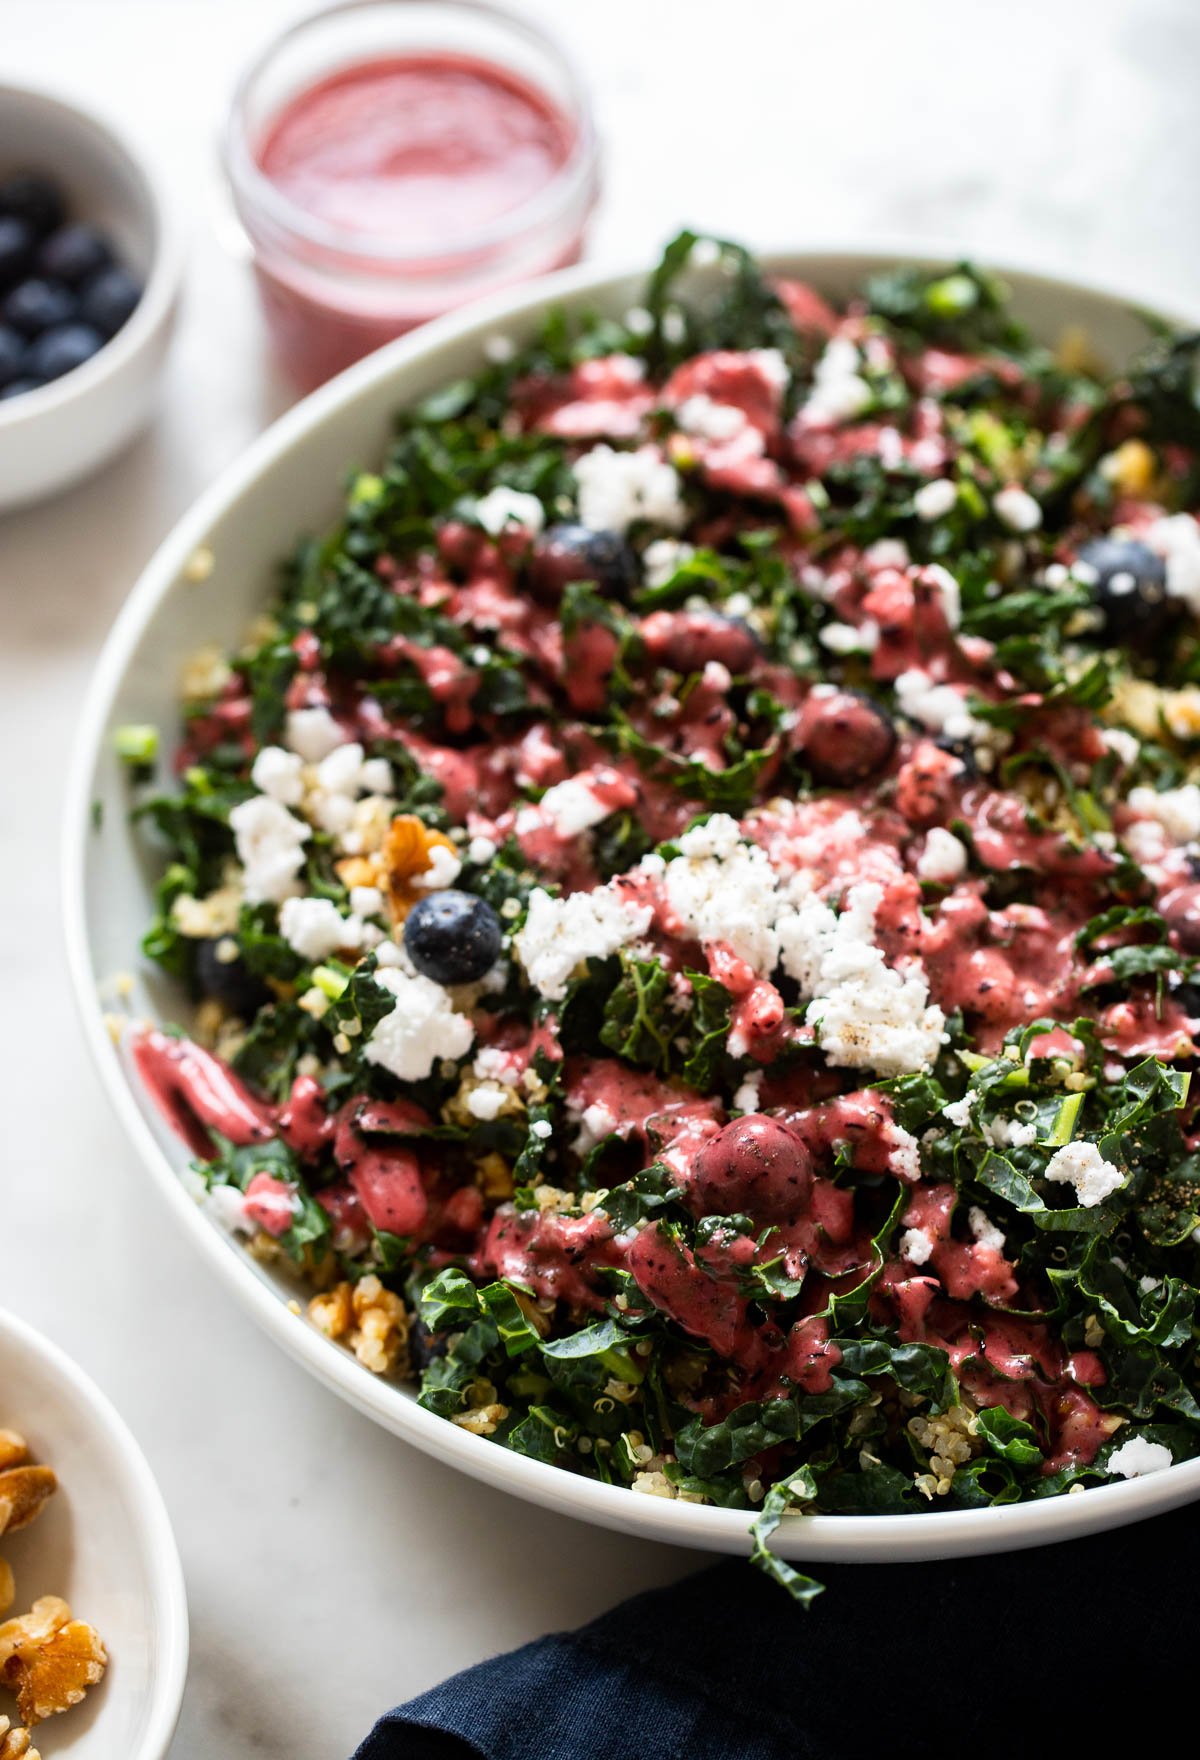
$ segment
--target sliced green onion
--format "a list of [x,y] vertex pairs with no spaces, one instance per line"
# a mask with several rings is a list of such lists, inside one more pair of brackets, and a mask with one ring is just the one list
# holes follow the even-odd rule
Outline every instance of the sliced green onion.
[[158,752],[159,736],[157,728],[149,724],[130,724],[118,727],[113,738],[117,755],[125,762],[132,765],[146,765],[154,762]]
[[330,965],[319,965],[313,968],[312,976],[314,984],[332,1001],[340,1000],[347,987],[350,974]]
[[1084,1092],[1074,1092],[1066,1097],[1060,1104],[1052,1129],[1045,1140],[1047,1144],[1056,1148],[1063,1147],[1071,1141],[1074,1135],[1078,1115],[1084,1099]]

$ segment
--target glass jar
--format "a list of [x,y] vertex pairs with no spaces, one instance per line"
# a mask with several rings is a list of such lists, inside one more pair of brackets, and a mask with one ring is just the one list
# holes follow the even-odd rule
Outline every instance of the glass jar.
[[563,51],[537,29],[480,0],[346,0],[291,27],[267,47],[239,80],[225,132],[222,152],[234,204],[251,246],[259,291],[274,346],[291,378],[308,389],[396,336],[467,301],[578,260],[599,187],[599,149],[587,95]]

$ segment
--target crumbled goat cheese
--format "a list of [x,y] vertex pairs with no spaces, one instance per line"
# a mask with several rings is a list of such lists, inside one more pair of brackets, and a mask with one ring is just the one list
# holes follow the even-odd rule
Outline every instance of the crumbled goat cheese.
[[984,1122],[982,1129],[984,1137],[996,1148],[1029,1146],[1036,1142],[1038,1131],[1036,1123],[998,1116]]
[[1093,1208],[1125,1184],[1127,1175],[1103,1158],[1096,1144],[1076,1139],[1052,1155],[1046,1169],[1046,1179],[1053,1183],[1070,1183],[1075,1189],[1079,1205],[1085,1208]]
[[1176,788],[1159,792],[1149,787],[1137,787],[1130,791],[1127,805],[1142,818],[1155,821],[1160,824],[1174,843],[1182,844],[1200,840],[1200,787],[1193,782]]
[[858,349],[848,339],[835,337],[829,341],[815,368],[812,387],[801,412],[802,421],[811,426],[834,426],[859,414],[873,401],[870,386],[860,373],[861,359]]
[[1136,765],[1140,757],[1141,745],[1136,736],[1124,729],[1108,728],[1101,730],[1101,736],[1106,747],[1113,752],[1124,767],[1130,769]]
[[901,1255],[915,1265],[922,1265],[928,1262],[934,1252],[936,1243],[929,1233],[921,1229],[913,1228],[905,1231],[900,1238],[899,1247]]
[[993,509],[998,519],[1012,531],[1022,534],[1030,533],[1038,529],[1042,522],[1042,510],[1039,504],[1028,492],[1016,485],[1009,485],[998,492],[993,498]]
[[923,572],[925,580],[935,586],[941,598],[943,612],[948,628],[955,630],[959,628],[961,621],[961,594],[959,584],[953,575],[938,563],[925,568]]
[[280,933],[294,950],[311,963],[319,963],[343,948],[369,948],[382,939],[381,931],[355,914],[343,919],[332,900],[315,897],[291,897],[283,902],[280,913]]
[[914,496],[913,505],[918,518],[927,523],[939,520],[952,510],[957,501],[958,494],[957,487],[953,481],[943,478],[923,484]]
[[558,838],[571,839],[603,821],[613,810],[590,789],[582,778],[571,778],[549,788],[539,802],[538,813],[549,823]]
[[256,1229],[256,1223],[247,1215],[245,1195],[235,1186],[227,1184],[216,1184],[209,1188],[203,1206],[219,1225],[230,1233],[237,1232],[252,1236]]
[[1166,563],[1166,585],[1168,595],[1184,602],[1193,615],[1200,616],[1200,526],[1191,514],[1181,513],[1156,520],[1144,534],[1147,543]]
[[772,347],[762,347],[749,350],[747,358],[753,361],[772,390],[781,393],[787,388],[791,375],[785,357],[780,349]]
[[990,1219],[980,1206],[971,1206],[968,1212],[968,1223],[977,1244],[1001,1252],[1006,1244],[1006,1236]]
[[686,434],[718,443],[733,439],[748,425],[745,412],[733,405],[720,403],[703,394],[698,394],[684,400],[675,411],[676,426]]
[[291,814],[282,804],[261,793],[235,806],[230,813],[229,822],[235,837],[237,855],[244,871],[243,888],[249,903],[280,902],[298,891],[297,877],[304,863],[303,845],[312,837],[311,828]]
[[382,891],[378,887],[364,885],[350,888],[349,901],[352,912],[359,917],[369,917],[378,914],[383,910],[384,900]]
[[910,561],[910,554],[907,546],[901,539],[885,538],[874,541],[863,553],[863,562],[871,571],[880,571],[886,568],[906,568]]
[[471,838],[467,846],[467,858],[473,865],[486,865],[494,859],[497,849],[495,842],[490,838],[479,835]]
[[499,485],[476,503],[475,516],[481,527],[492,536],[497,536],[509,526],[522,528],[536,536],[542,530],[544,523],[544,509],[536,496]]
[[433,844],[427,851],[429,866],[422,872],[411,876],[411,884],[418,889],[428,891],[441,890],[452,886],[462,871],[463,863],[453,850],[442,844]]
[[268,746],[261,749],[255,759],[251,772],[251,781],[260,791],[288,807],[300,805],[304,797],[303,769],[305,761],[296,753],[287,751],[277,746]]
[[878,646],[880,638],[879,624],[870,618],[863,620],[861,625],[855,626],[835,621],[825,624],[818,633],[818,641],[833,653],[846,654],[857,652],[873,652]]
[[392,966],[375,973],[375,983],[395,998],[392,1009],[378,1021],[364,1047],[365,1059],[386,1069],[403,1082],[426,1079],[442,1059],[458,1059],[470,1049],[476,1033],[470,1018],[455,1011],[447,990],[424,975],[411,976]]
[[291,710],[287,716],[285,730],[285,743],[289,750],[299,755],[306,763],[317,764],[345,742],[345,734],[326,707]]
[[772,971],[778,959],[779,941],[774,925],[780,908],[777,877],[764,850],[743,842],[738,822],[727,814],[716,814],[678,839],[680,854],[667,864],[663,882],[666,902],[685,929],[704,945],[723,944],[764,977]]
[[975,1094],[969,1094],[959,1100],[946,1103],[942,1108],[942,1115],[952,1124],[958,1127],[966,1127],[970,1124],[976,1098]]
[[741,1112],[756,1112],[759,1108],[764,1072],[760,1069],[749,1073],[743,1080],[733,1097],[733,1108]]
[[514,950],[534,987],[548,1000],[560,1000],[565,994],[570,976],[583,961],[608,957],[646,932],[652,913],[650,906],[633,906],[606,886],[590,892],[577,892],[564,897],[554,897],[539,887],[531,893],[526,920],[513,942]]
[[682,566],[695,555],[695,547],[685,542],[664,537],[648,544],[642,554],[643,583],[651,589],[665,585]]
[[1135,1435],[1114,1450],[1108,1457],[1107,1470],[1111,1475],[1131,1479],[1162,1470],[1174,1464],[1174,1458],[1169,1448],[1162,1444],[1154,1442],[1143,1436]]
[[470,1091],[466,1097],[466,1109],[473,1117],[485,1122],[493,1122],[508,1102],[510,1091],[495,1083],[488,1083]]
[[927,833],[922,851],[917,861],[916,872],[920,879],[946,885],[960,878],[967,868],[968,852],[962,841],[952,833],[940,827],[934,827]]
[[841,1066],[870,1068],[887,1077],[931,1068],[944,1038],[944,1011],[928,1001],[928,984],[923,970],[914,963],[904,973],[887,965],[882,951],[873,941],[875,915],[882,898],[882,888],[874,882],[862,882],[849,889],[841,915],[834,915],[827,905],[811,896],[779,919],[776,927],[785,971],[797,981],[804,996],[812,998],[804,1015],[829,1063]]
[[633,522],[642,520],[674,530],[683,524],[686,516],[678,474],[655,447],[645,447],[633,452],[619,452],[602,443],[575,461],[573,469],[578,489],[578,511],[580,522],[591,530],[624,533]]
[[906,717],[951,740],[987,740],[991,735],[991,729],[971,715],[967,706],[964,692],[951,684],[937,685],[924,670],[913,668],[901,673],[894,682],[898,706]]

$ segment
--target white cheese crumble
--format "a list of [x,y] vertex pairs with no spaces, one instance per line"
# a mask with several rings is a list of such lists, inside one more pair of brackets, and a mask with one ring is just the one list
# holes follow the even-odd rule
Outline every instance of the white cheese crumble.
[[1174,1464],[1174,1458],[1169,1448],[1144,1437],[1135,1435],[1114,1450],[1108,1457],[1107,1470],[1110,1475],[1131,1479],[1162,1470]]
[[365,1059],[386,1069],[404,1082],[427,1078],[441,1060],[461,1058],[470,1048],[475,1038],[474,1026],[468,1017],[455,1011],[447,990],[424,975],[412,975],[391,966],[375,973],[375,983],[395,998],[392,1009],[378,1021],[364,1047]]
[[956,484],[949,479],[941,478],[924,484],[915,492],[913,504],[918,518],[925,522],[933,522],[942,518],[952,510],[957,501],[958,493]]
[[887,965],[882,951],[873,941],[875,914],[882,899],[882,888],[874,882],[861,882],[849,890],[840,916],[814,897],[803,901],[798,908],[780,919],[777,926],[784,970],[797,981],[804,995],[811,998],[805,1017],[829,1063],[841,1066],[869,1068],[887,1077],[931,1068],[944,1039],[945,1017],[939,1006],[929,1003],[927,979],[918,964],[902,972]]
[[1101,736],[1105,745],[1118,759],[1125,768],[1133,768],[1139,760],[1142,745],[1133,733],[1123,729],[1107,728],[1101,730]]
[[536,536],[544,527],[544,509],[536,496],[499,485],[478,501],[475,508],[475,517],[482,528],[492,536],[497,536],[510,526],[521,528]]
[[759,1108],[764,1072],[760,1069],[747,1073],[733,1096],[733,1108],[738,1111],[748,1113],[757,1112]]
[[968,1223],[977,1244],[1002,1252],[1006,1243],[1006,1236],[990,1219],[980,1206],[971,1206],[968,1212]]
[[343,918],[332,900],[315,897],[292,897],[284,900],[280,913],[280,933],[292,948],[310,963],[321,963],[340,949],[370,948],[382,939],[382,932],[356,914]]
[[780,906],[775,872],[763,848],[743,843],[739,823],[728,814],[716,814],[678,839],[680,854],[667,864],[663,883],[667,903],[684,928],[704,945],[724,944],[761,975],[768,975],[778,961],[779,941],[774,925]]
[[424,871],[411,877],[411,884],[418,889],[428,891],[442,890],[453,885],[462,871],[463,863],[453,850],[442,844],[434,844],[427,851],[429,865]]
[[277,746],[268,746],[261,749],[255,759],[251,772],[251,781],[260,791],[288,807],[301,805],[304,795],[303,770],[305,761],[296,753],[287,751]]
[[961,594],[959,584],[954,576],[938,563],[924,568],[923,578],[937,590],[941,599],[943,612],[948,627],[952,630],[958,629],[961,622]]
[[1025,490],[1017,485],[1009,485],[998,492],[993,498],[993,509],[998,519],[1012,531],[1022,534],[1030,533],[1038,529],[1042,522],[1042,510],[1038,502]]
[[1155,821],[1161,825],[1173,842],[1181,844],[1200,840],[1200,785],[1190,783],[1160,792],[1149,787],[1139,786],[1130,791],[1127,804],[1141,818]]
[[1074,1187],[1080,1207],[1093,1208],[1125,1184],[1127,1176],[1114,1165],[1103,1158],[1098,1147],[1093,1143],[1076,1139],[1059,1150],[1052,1157],[1046,1168],[1046,1179],[1053,1183],[1069,1183]]
[[684,564],[695,555],[695,547],[685,542],[668,538],[658,539],[647,545],[642,554],[643,583],[651,589],[665,585]]
[[936,1242],[927,1231],[916,1228],[905,1230],[900,1239],[899,1248],[901,1255],[915,1265],[922,1265],[928,1262],[935,1250]]
[[942,1115],[953,1125],[964,1128],[969,1126],[974,1108],[976,1096],[970,1093],[959,1100],[946,1103],[942,1108]]
[[466,1107],[471,1116],[485,1122],[492,1122],[498,1117],[510,1098],[510,1090],[496,1083],[489,1082],[471,1090],[466,1097]]
[[1200,616],[1200,526],[1191,514],[1181,513],[1157,519],[1146,531],[1145,538],[1150,547],[1164,560],[1166,567],[1166,586],[1168,595],[1184,602],[1193,615]]
[[849,339],[835,337],[829,341],[815,368],[812,387],[801,411],[802,422],[811,426],[832,426],[859,415],[872,401],[871,387],[860,372],[862,362],[858,349]]
[[998,1116],[983,1123],[983,1136],[996,1148],[1029,1146],[1036,1142],[1038,1133],[1036,1123]]
[[280,903],[298,890],[297,877],[304,863],[303,846],[312,836],[311,827],[295,817],[279,802],[262,793],[233,807],[228,821],[234,834],[237,856],[244,870],[243,889],[249,903],[275,902]]
[[565,840],[573,838],[601,822],[614,810],[597,796],[581,777],[568,779],[549,788],[543,796],[537,809],[539,813],[551,826],[556,836]]
[[922,669],[912,668],[901,673],[894,682],[898,706],[907,718],[952,740],[988,740],[991,736],[991,729],[972,715],[967,706],[964,692],[950,684],[937,685]]
[[923,848],[916,864],[916,873],[920,879],[939,884],[949,884],[961,877],[967,868],[968,852],[961,840],[952,833],[940,827],[934,827],[927,833]]
[[327,708],[319,707],[289,711],[285,728],[285,743],[289,750],[299,755],[306,763],[317,764],[338,747],[346,743],[345,734]]
[[634,521],[646,521],[675,531],[686,519],[679,475],[654,446],[630,452],[620,452],[602,443],[575,461],[573,469],[578,489],[578,511],[580,522],[591,530],[624,533]]
[[652,915],[650,906],[634,906],[605,886],[590,892],[578,892],[558,898],[537,887],[530,896],[526,921],[513,940],[513,948],[534,987],[548,1000],[560,1000],[565,994],[570,976],[584,960],[606,958],[644,934]]
[[857,626],[835,621],[825,624],[818,634],[819,643],[834,653],[845,654],[860,652],[874,652],[878,646],[881,633],[877,622],[867,617]]
[[734,439],[747,425],[747,417],[741,409],[734,405],[719,403],[703,393],[686,398],[675,410],[676,427],[688,435],[718,443]]

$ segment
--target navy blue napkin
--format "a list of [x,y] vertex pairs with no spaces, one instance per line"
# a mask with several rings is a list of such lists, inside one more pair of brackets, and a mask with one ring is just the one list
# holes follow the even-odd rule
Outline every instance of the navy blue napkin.
[[1089,1742],[1110,1753],[1121,1729],[1138,1727],[1143,1745],[1180,1712],[1194,1719],[1195,1631],[1200,1605],[1200,1523],[1187,1509],[1115,1533],[1030,1552],[921,1565],[841,1566],[817,1571],[828,1589],[807,1612],[792,1606],[781,1589],[744,1563],[726,1563],[627,1602],[575,1633],[555,1634],[468,1670],[383,1717],[353,1760],[858,1760],[864,1757],[1018,1757],[1048,1752],[1057,1736],[1077,1756]]

